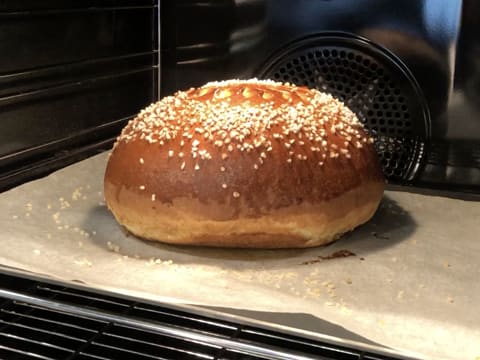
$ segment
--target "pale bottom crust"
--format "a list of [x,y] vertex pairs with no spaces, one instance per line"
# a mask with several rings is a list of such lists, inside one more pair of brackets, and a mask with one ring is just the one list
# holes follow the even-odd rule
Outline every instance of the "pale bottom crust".
[[[147,199],[142,213],[114,204],[110,207],[118,222],[133,234],[141,238],[173,244],[221,247],[256,248],[303,248],[324,245],[331,242],[369,220],[375,212],[383,194],[383,184],[371,183],[360,186],[340,196],[316,205],[306,204],[279,209],[258,218],[240,217],[233,220],[212,220],[208,218],[208,207],[212,206],[212,213],[218,212],[218,205],[201,205],[202,212],[192,210],[200,208],[197,200],[183,199],[169,206],[156,204],[154,211]],[[137,205],[141,205],[142,200],[137,199]]]

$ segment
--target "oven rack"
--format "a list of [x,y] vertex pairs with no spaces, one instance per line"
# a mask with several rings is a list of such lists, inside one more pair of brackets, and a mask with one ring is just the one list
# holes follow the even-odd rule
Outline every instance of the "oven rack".
[[298,359],[391,360],[400,359],[389,354],[375,353],[322,341],[316,341],[256,327],[232,322],[124,298],[92,292],[41,281],[0,273],[0,359],[39,359],[43,360],[58,359],[98,360],[113,359],[183,359],[187,360],[202,359],[223,360]]

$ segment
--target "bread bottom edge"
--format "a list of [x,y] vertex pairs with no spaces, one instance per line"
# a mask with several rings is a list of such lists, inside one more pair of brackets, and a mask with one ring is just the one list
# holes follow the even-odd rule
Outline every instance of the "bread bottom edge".
[[380,202],[382,194],[377,190],[376,196],[371,196],[369,200],[365,200],[365,188],[358,188],[325,203],[307,207],[297,206],[292,206],[259,218],[241,218],[223,221],[208,220],[188,213],[187,209],[180,209],[170,208],[170,213],[163,211],[151,216],[143,216],[131,214],[116,215],[118,221],[130,232],[134,235],[141,238],[170,244],[233,248],[261,248],[265,249],[286,248],[305,248],[325,245],[336,240],[344,234],[365,223],[373,216]]

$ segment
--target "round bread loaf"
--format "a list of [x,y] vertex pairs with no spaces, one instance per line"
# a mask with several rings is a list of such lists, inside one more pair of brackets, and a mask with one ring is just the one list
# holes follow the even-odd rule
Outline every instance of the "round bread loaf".
[[373,143],[352,111],[330,95],[306,88],[267,80],[252,79],[214,82],[169,96],[141,111],[138,116],[129,122],[117,139],[107,165],[104,183],[104,192],[107,205],[119,223],[132,233],[142,238],[169,243],[225,247],[274,248],[312,247],[328,243],[370,219],[376,210],[383,195],[384,180]]

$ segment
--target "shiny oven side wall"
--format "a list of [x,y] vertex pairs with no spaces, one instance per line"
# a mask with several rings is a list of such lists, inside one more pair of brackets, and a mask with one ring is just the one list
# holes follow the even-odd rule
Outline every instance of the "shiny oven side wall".
[[40,2],[7,0],[0,3],[0,189],[7,188],[44,174],[57,168],[109,147],[125,122],[142,108],[158,98],[158,6],[155,0],[98,0],[70,1],[48,0]]

